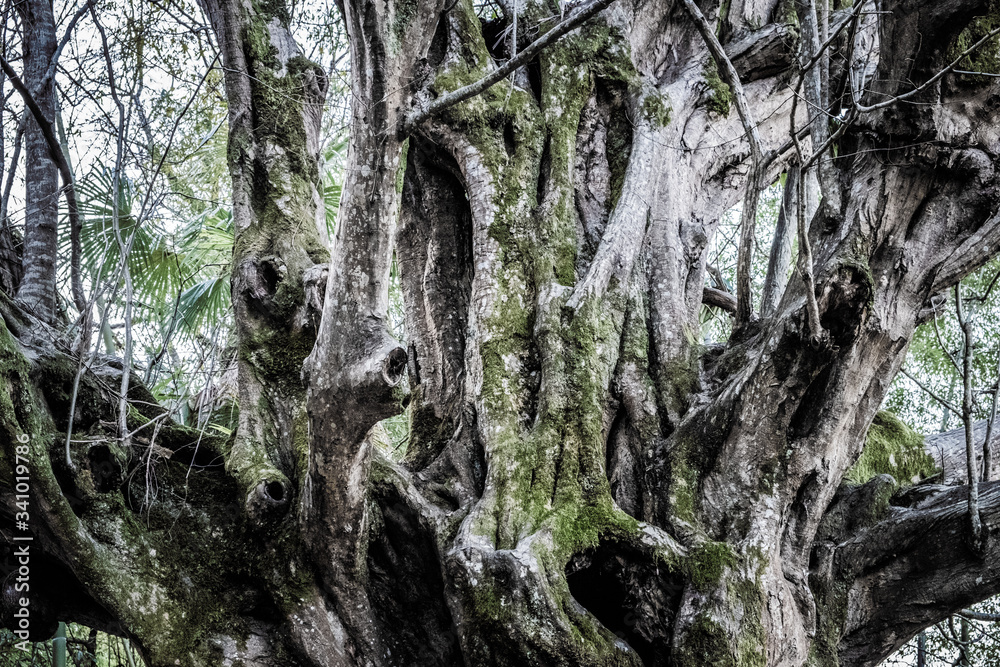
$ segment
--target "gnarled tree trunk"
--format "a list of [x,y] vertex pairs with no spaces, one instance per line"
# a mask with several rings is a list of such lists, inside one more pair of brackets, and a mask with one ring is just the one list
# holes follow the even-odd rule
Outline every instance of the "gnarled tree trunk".
[[[0,432],[11,444],[26,434],[32,476],[33,550],[71,594],[37,593],[56,619],[79,619],[132,636],[152,665],[874,665],[922,628],[1000,589],[996,542],[969,547],[964,487],[903,489],[885,475],[855,488],[843,484],[928,300],[992,257],[999,235],[995,83],[946,75],[898,105],[860,110],[921,86],[952,59],[954,39],[987,2],[878,2],[879,13],[820,12],[818,28],[809,8],[764,0],[705,6],[757,118],[770,179],[795,159],[789,129],[828,118],[792,100],[804,33],[844,30],[867,51],[818,81],[805,99],[832,99],[847,71],[866,90],[853,123],[821,157],[822,204],[807,228],[820,330],[809,323],[806,283],[797,271],[763,315],[740,326],[726,344],[702,345],[699,330],[708,249],[723,212],[742,199],[750,152],[726,85],[688,14],[670,4],[615,2],[485,92],[441,109],[431,103],[481,78],[560,20],[555,3],[501,3],[510,31],[502,41],[469,2],[349,1],[343,6],[352,55],[352,130],[344,195],[327,270],[315,223],[316,112],[324,90],[322,72],[296,54],[282,3],[204,0],[227,65],[236,239],[233,288],[241,353],[240,428],[234,442],[216,442],[166,421],[131,452],[105,439],[77,444],[75,471],[55,465],[50,434],[64,427],[65,355],[41,351],[15,307],[4,304]],[[401,465],[388,460],[371,444],[371,428],[406,405],[411,435]],[[388,275],[393,252],[400,263],[408,339],[405,346],[386,333]],[[74,428],[97,437],[106,403],[99,377],[122,372],[110,359],[86,390]],[[1000,483],[981,486],[981,518],[990,529],[1000,523]],[[851,53],[846,36],[833,42],[837,61]],[[800,141],[829,136],[806,128]]]

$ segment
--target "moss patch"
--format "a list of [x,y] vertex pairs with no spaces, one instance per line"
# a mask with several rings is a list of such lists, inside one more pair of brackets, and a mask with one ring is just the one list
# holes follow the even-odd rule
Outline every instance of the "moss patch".
[[645,96],[642,103],[642,110],[644,115],[653,125],[663,127],[667,126],[670,122],[672,110],[669,98],[658,91]]
[[716,622],[703,615],[698,618],[688,631],[683,640],[682,647],[677,656],[677,667],[705,667],[709,665],[713,667],[737,667],[736,661],[732,653],[725,630]]
[[876,415],[868,432],[864,449],[860,458],[846,473],[845,480],[860,485],[881,474],[890,474],[901,484],[912,484],[932,475],[936,470],[932,457],[926,452],[922,435],[912,430],[890,411],[880,411]]
[[726,569],[733,567],[737,562],[737,558],[730,546],[723,542],[706,542],[690,553],[682,564],[682,568],[689,577],[698,590],[705,592],[719,583]]
[[708,93],[707,106],[710,111],[721,116],[727,116],[730,111],[733,98],[732,88],[721,77],[714,59],[710,58],[706,64],[703,74]]
[[[949,48],[945,58],[949,63],[1000,25],[1000,0],[991,0],[985,14],[977,17],[957,36]],[[1000,73],[1000,34],[989,40],[973,53],[963,58],[957,69],[974,72],[981,72],[987,75]],[[978,84],[992,82],[992,77],[980,75],[965,75]]]

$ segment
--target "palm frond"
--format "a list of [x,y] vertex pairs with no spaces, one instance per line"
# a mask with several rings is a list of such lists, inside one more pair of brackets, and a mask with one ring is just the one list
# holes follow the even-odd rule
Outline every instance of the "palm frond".
[[228,276],[217,276],[201,281],[183,292],[179,298],[177,310],[178,324],[181,330],[191,333],[195,333],[208,324],[220,321],[228,315],[230,310],[230,296]]

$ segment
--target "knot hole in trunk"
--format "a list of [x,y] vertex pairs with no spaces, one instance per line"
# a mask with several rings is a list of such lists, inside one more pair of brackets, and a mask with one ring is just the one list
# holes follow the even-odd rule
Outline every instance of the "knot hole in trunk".
[[383,376],[386,382],[391,386],[397,386],[402,380],[405,374],[407,366],[407,353],[402,347],[395,347],[386,357],[383,362]]

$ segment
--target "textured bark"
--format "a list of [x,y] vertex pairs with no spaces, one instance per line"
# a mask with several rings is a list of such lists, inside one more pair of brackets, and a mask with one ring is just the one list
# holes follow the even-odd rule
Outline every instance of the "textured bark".
[[[808,324],[806,287],[799,272],[783,282],[785,242],[779,238],[767,309],[724,344],[701,345],[698,317],[703,301],[736,310],[731,296],[704,288],[708,250],[722,213],[742,199],[749,174],[749,147],[701,37],[686,14],[663,3],[616,3],[547,48],[511,78],[455,105],[432,103],[484,77],[553,21],[559,7],[540,2],[502,3],[507,17],[519,11],[516,36],[497,41],[470,3],[344,2],[352,59],[352,132],[342,204],[327,265],[315,223],[316,127],[324,76],[295,55],[282,3],[204,0],[226,63],[236,230],[233,290],[240,346],[241,418],[235,441],[193,444],[190,432],[165,422],[143,449],[87,441],[73,456],[90,475],[54,468],[46,435],[64,424],[62,357],[33,346],[31,319],[3,301],[1,427],[7,442],[29,433],[41,547],[75,593],[68,603],[40,592],[59,618],[81,619],[131,636],[153,665],[741,665],[871,665],[924,627],[1000,588],[993,542],[983,557],[967,546],[965,487],[898,486],[884,475],[860,487],[842,484],[929,300],[992,257],[999,235],[995,84],[952,75],[921,93],[916,102],[862,113],[819,172],[825,204],[808,225],[821,334]],[[791,103],[797,64],[851,18],[846,11],[818,23],[780,2],[746,0],[699,9],[712,22],[753,108],[771,180],[829,133],[805,131],[794,159],[788,130],[822,114]],[[865,58],[810,81],[809,101],[831,100],[847,70],[869,86],[868,103],[910,90],[945,66],[954,36],[988,3],[954,0],[880,4],[851,33],[867,44]],[[373,444],[378,422],[407,406],[411,433],[403,463],[391,463]],[[405,346],[386,333],[388,278],[394,252],[400,266],[408,336]],[[92,378],[75,423],[83,435],[101,435],[101,374],[121,373],[112,364]],[[1000,522],[1000,485],[985,483],[979,500],[987,530]],[[158,470],[156,503],[143,494],[150,464]],[[850,50],[846,38],[831,42],[837,64]],[[113,484],[95,469],[108,462]]]
[[[56,268],[58,249],[58,201],[60,192],[58,169],[39,124],[32,118],[28,118],[24,135],[25,175],[25,227],[23,259],[24,273],[17,290],[18,298],[45,322],[53,322],[56,315]],[[53,124],[55,120],[55,80],[44,78],[57,47],[55,22],[51,0],[31,0],[15,5],[22,17],[24,36],[24,79],[28,86],[44,82],[37,90],[32,88],[32,96],[46,119]]]
[[240,423],[233,451],[226,463],[246,488],[248,512],[254,516],[284,515],[297,499],[296,481],[302,481],[306,458],[305,388],[299,376],[302,363],[314,343],[319,317],[318,300],[306,295],[316,282],[310,271],[326,260],[324,212],[318,190],[319,127],[327,83],[324,70],[302,56],[289,31],[287,11],[278,3],[245,4],[236,0],[206,0],[202,3],[222,51],[229,108],[228,160],[233,180],[233,214],[235,234],[232,289],[239,344],[238,371]]

